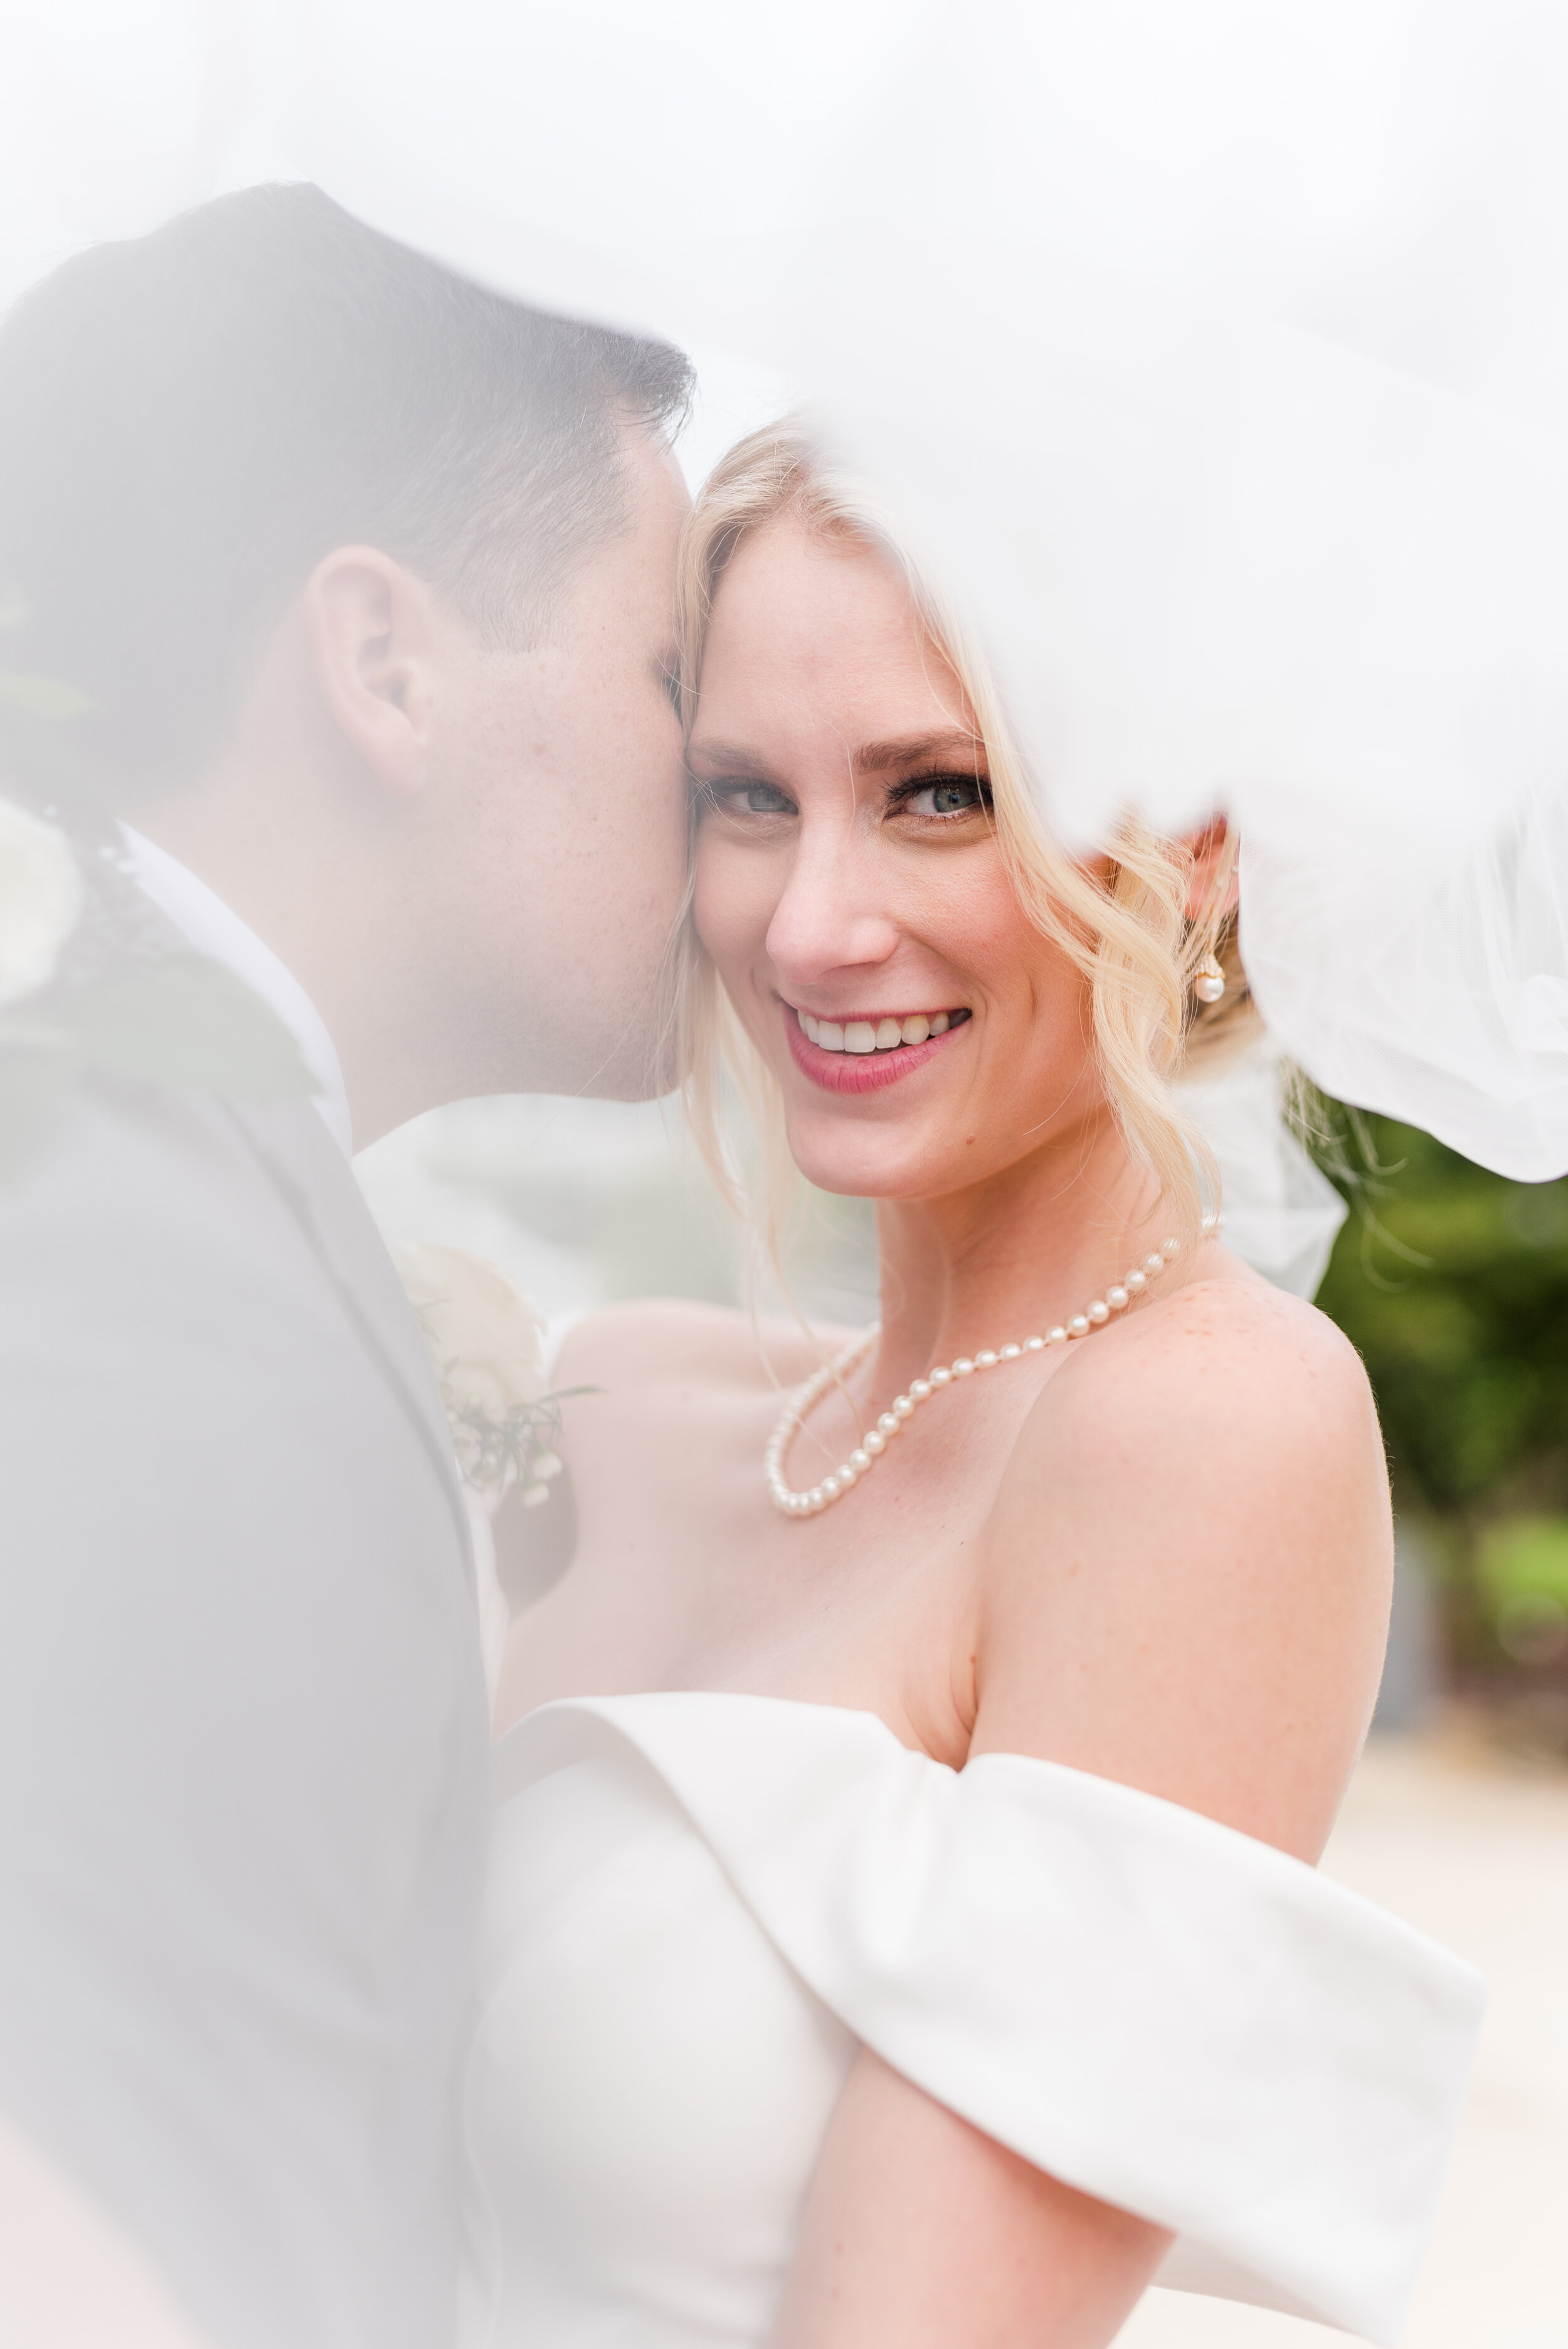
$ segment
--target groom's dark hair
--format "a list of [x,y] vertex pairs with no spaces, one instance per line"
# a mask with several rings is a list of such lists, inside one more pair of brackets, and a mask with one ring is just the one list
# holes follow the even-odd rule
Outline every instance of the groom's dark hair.
[[0,669],[44,675],[89,699],[71,734],[104,783],[179,784],[223,740],[252,661],[314,564],[338,543],[373,543],[418,571],[494,640],[521,644],[549,625],[552,599],[582,554],[629,522],[624,424],[667,433],[684,411],[692,379],[686,360],[666,345],[542,313],[476,285],[362,224],[310,184],[253,187],[189,212],[146,237],[84,251],[23,298],[0,330]]

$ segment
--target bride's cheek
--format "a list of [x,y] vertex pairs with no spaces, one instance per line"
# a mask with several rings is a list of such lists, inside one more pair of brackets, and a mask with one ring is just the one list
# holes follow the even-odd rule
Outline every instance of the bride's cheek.
[[695,851],[693,878],[692,917],[696,935],[704,948],[717,960],[721,951],[721,935],[726,927],[723,917],[725,903],[721,869],[726,860],[713,843],[709,831],[706,827],[697,833]]
[[736,973],[764,944],[777,895],[763,860],[727,854],[725,843],[699,834],[696,854],[693,897],[693,922],[700,943],[722,974]]

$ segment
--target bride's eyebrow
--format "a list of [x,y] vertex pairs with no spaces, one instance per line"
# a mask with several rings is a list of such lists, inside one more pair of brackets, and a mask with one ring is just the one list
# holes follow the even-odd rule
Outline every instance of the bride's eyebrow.
[[984,746],[978,735],[961,729],[863,744],[855,751],[853,763],[856,772],[879,773],[934,760],[950,761],[973,772],[984,764]]
[[741,773],[762,776],[767,763],[756,750],[746,746],[708,739],[690,740],[687,747],[688,763],[697,763],[732,774]]
[[[958,728],[867,742],[857,747],[851,758],[854,773],[877,774],[934,761],[947,761],[969,772],[978,772],[985,765],[985,747],[978,734]],[[687,746],[688,762],[731,775],[766,777],[769,761],[753,747],[710,738],[694,738]]]

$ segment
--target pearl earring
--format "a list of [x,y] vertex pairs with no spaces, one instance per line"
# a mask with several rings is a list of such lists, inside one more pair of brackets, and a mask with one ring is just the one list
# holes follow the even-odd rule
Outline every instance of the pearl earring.
[[1215,955],[1211,950],[1198,964],[1192,983],[1193,991],[1202,1003],[1211,1004],[1219,1002],[1226,991],[1225,976]]

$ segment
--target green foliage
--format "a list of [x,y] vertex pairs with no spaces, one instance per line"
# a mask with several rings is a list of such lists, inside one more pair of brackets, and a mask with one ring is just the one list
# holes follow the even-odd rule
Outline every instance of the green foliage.
[[1524,1517],[1509,1520],[1491,1529],[1480,1540],[1478,1556],[1482,1582],[1501,1603],[1514,1599],[1544,1598],[1568,1608],[1568,1517]]
[[1538,1186],[1513,1183],[1478,1168],[1425,1134],[1377,1117],[1345,1125],[1346,1167],[1336,1171],[1353,1206],[1317,1299],[1361,1350],[1377,1393],[1398,1497],[1408,1507],[1491,1516],[1511,1508],[1568,1509],[1568,1180]]
[[1536,1186],[1511,1182],[1471,1164],[1426,1134],[1383,1119],[1329,1112],[1344,1150],[1329,1167],[1352,1206],[1317,1300],[1360,1350],[1377,1398],[1398,1507],[1447,1521],[1457,1631],[1479,1661],[1525,1652],[1504,1633],[1540,1599],[1558,1606],[1568,1594],[1568,1180]]

